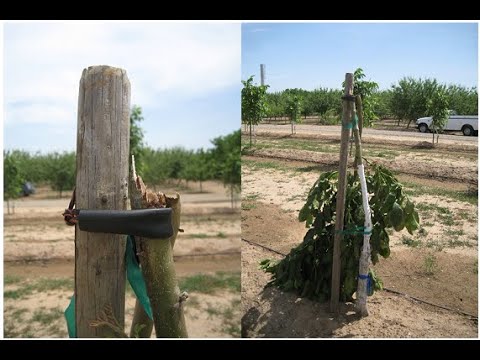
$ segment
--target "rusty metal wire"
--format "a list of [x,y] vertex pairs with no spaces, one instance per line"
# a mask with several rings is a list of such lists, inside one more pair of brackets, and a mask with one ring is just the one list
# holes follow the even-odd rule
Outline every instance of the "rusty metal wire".
[[64,212],[62,215],[67,225],[71,226],[75,226],[76,225],[78,221],[77,217],[79,212],[77,211],[79,210],[74,209],[75,203],[75,187],[73,190],[71,199],[67,209],[66,208]]

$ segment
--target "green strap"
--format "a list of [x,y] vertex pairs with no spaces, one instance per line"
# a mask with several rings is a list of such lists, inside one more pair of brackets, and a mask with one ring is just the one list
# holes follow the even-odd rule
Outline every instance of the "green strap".
[[352,129],[358,122],[358,118],[356,113],[355,112],[353,118],[352,122],[348,123],[342,127],[345,129]]
[[364,230],[366,229],[362,226],[355,226],[350,228],[341,230],[336,230],[337,233],[353,235],[351,234],[359,234],[368,235],[372,233],[372,230],[366,231]]
[[67,323],[68,334],[70,338],[76,338],[75,314],[75,296],[73,295],[69,304],[64,313],[65,318]]
[[[150,319],[153,320],[152,312],[149,298],[147,293],[145,281],[137,260],[134,249],[134,243],[135,239],[132,235],[128,235],[127,238],[125,258],[127,270],[127,278],[137,298],[143,306],[145,312]],[[71,300],[64,313],[67,324],[68,332],[70,338],[76,338],[75,307],[75,296],[72,296]]]
[[128,235],[127,240],[126,259],[127,273],[127,277],[130,284],[137,298],[143,306],[145,312],[152,321],[153,319],[153,315],[152,313],[150,301],[147,293],[145,281],[134,251],[134,242],[135,240],[133,235]]

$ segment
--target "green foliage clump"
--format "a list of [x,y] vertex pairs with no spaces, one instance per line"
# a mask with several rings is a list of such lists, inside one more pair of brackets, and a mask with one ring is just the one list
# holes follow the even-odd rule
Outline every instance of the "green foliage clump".
[[241,91],[241,115],[242,123],[247,123],[250,127],[250,147],[252,143],[252,126],[257,124],[267,115],[268,109],[266,98],[266,92],[269,86],[267,85],[253,85],[253,76],[250,76],[246,81],[242,80],[243,87]]
[[21,187],[23,182],[23,179],[19,170],[17,161],[11,152],[4,152],[4,200],[8,200],[13,199],[19,196],[21,191]]
[[[143,140],[144,136],[144,132],[139,123],[144,120],[141,107],[133,104],[130,115],[130,140],[129,144],[130,148],[130,156],[133,155],[135,156],[135,168],[138,173],[142,173],[144,165],[144,154],[145,150]],[[131,163],[131,157],[128,162]]]
[[[338,182],[338,171],[323,173],[310,190],[307,200],[299,214],[299,220],[306,223],[308,230],[301,244],[296,247],[281,261],[275,262],[267,259],[261,262],[261,267],[273,275],[269,285],[274,285],[285,291],[293,291],[300,296],[324,302],[330,298],[334,239],[335,235],[336,207],[336,198]],[[413,202],[405,195],[403,187],[389,170],[382,166],[373,164],[366,173],[367,188],[372,195],[369,201],[372,212],[372,221],[373,227],[370,239],[371,253],[371,260],[374,265],[379,261],[379,256],[386,258],[390,255],[389,236],[386,230],[392,227],[398,231],[405,227],[410,234],[419,227],[419,218]],[[340,300],[351,301],[357,285],[359,262],[364,236],[363,232],[364,216],[360,183],[356,175],[348,174],[345,207],[345,225],[342,232],[341,257]],[[371,293],[382,288],[381,280],[371,271],[370,276],[373,282]]]
[[354,73],[354,95],[360,95],[362,100],[363,110],[363,125],[368,127],[372,125],[375,120],[377,120],[376,110],[378,103],[377,98],[374,96],[378,89],[378,83],[371,81],[363,80],[366,76],[364,73],[362,68],[357,68]]
[[[413,120],[414,121],[421,117],[433,116],[436,129],[441,131],[448,118],[449,94],[445,85],[440,84],[434,79],[416,79],[411,77],[407,77],[401,79],[398,83],[391,88],[390,106],[392,115],[398,119],[407,120],[407,128]],[[451,96],[455,92],[452,87]]]

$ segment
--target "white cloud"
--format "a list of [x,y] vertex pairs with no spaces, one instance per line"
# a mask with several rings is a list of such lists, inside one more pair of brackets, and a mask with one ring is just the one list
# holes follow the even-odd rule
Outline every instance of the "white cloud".
[[83,23],[6,23],[5,28],[4,58],[6,123],[30,122],[51,124],[68,122],[76,111],[79,80],[83,69],[88,66],[105,64],[125,68],[132,85],[132,102],[144,107],[165,105],[169,103],[173,94],[186,100],[221,90],[239,84],[240,64],[240,24],[156,23]]

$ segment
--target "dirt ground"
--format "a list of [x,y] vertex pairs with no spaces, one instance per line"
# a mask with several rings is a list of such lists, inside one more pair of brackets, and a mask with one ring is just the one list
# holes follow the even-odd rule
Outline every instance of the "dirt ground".
[[[59,199],[57,194],[45,188],[40,188],[35,195],[15,201],[15,214],[8,214],[4,203],[4,272],[5,280],[4,293],[4,325],[6,337],[68,337],[63,314],[73,292],[74,256],[74,228],[65,225],[61,214],[68,204],[70,194],[65,194]],[[203,193],[198,193],[198,185],[192,183],[190,189],[182,189],[182,215],[181,226],[185,232],[178,235],[174,250],[177,275],[181,282],[194,281],[199,274],[218,279],[227,274],[240,285],[240,227],[239,200],[236,209],[231,208],[230,200],[222,184],[208,182],[203,185]],[[190,337],[238,337],[240,333],[240,293],[225,285],[214,289],[189,291],[189,298],[186,303],[185,314]],[[130,326],[135,300],[133,293],[127,291],[126,306],[126,330]],[[165,191],[172,192],[173,188]]]
[[[260,247],[264,246],[284,254],[301,242],[306,231],[304,224],[297,221],[298,213],[305,201],[307,193],[321,172],[338,168],[338,140],[311,139],[303,134],[301,139],[281,138],[269,134],[257,137],[255,149],[242,158],[242,304],[244,315],[242,319],[242,337],[392,337],[397,338],[478,337],[478,251],[477,202],[469,194],[478,177],[477,150],[471,143],[463,144],[457,136],[451,146],[458,146],[458,151],[415,149],[410,145],[388,144],[383,137],[377,143],[375,135],[369,138],[370,143],[365,145],[367,159],[384,163],[395,172],[416,204],[420,214],[421,228],[412,236],[405,231],[390,234],[391,254],[388,259],[381,259],[375,268],[386,288],[407,295],[400,295],[386,291],[376,292],[369,300],[369,316],[364,319],[356,317],[353,304],[343,304],[339,317],[332,316],[326,305],[299,298],[291,293],[284,293],[275,288],[264,288],[270,277],[260,270],[258,264],[263,258],[281,259],[282,255]],[[425,302],[445,307],[449,310],[423,303]]]

